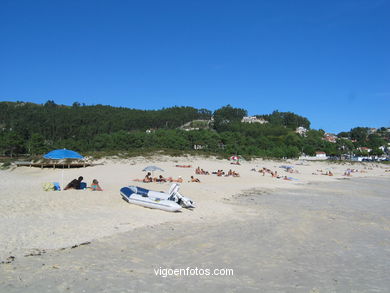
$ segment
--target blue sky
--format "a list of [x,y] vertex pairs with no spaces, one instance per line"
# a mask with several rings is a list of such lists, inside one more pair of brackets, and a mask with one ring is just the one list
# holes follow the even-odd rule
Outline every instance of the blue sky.
[[270,113],[274,110],[291,111],[309,118],[313,127],[336,133],[358,126],[380,127],[390,125],[390,0],[334,0],[322,1],[302,0],[248,1],[164,0],[46,1],[0,0],[0,101],[27,101],[43,103],[50,99],[59,104],[71,104],[76,101],[88,104],[103,104],[142,109],[156,109],[173,106],[191,106],[213,110],[228,104],[247,109],[250,115]]

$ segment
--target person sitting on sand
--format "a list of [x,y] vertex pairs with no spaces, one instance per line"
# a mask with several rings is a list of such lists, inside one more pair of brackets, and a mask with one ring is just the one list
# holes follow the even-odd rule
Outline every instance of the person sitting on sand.
[[237,172],[233,171],[232,174],[233,177],[240,177],[240,174]]
[[344,172],[343,176],[351,176],[351,172],[348,170]]
[[200,183],[200,180],[198,178],[194,178],[192,175],[191,178],[190,182],[195,182]]
[[143,180],[144,184],[145,183],[153,182],[153,177],[152,179],[151,174],[149,171]]
[[83,178],[81,175],[78,179],[74,179],[69,183],[68,184],[64,189],[64,190],[73,189],[81,189],[80,186],[81,181],[82,183]]
[[91,186],[88,188],[91,189],[93,191],[103,191],[103,189],[101,188],[97,179],[93,179]]

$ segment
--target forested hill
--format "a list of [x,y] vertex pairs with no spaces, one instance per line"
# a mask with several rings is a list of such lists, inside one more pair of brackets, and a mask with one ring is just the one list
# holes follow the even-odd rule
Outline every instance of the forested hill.
[[[99,105],[81,105],[76,102],[71,106],[58,105],[53,101],[49,101],[42,105],[22,102],[0,102],[0,154],[7,156],[21,154],[40,155],[52,149],[67,148],[86,153],[100,151],[128,152],[141,149],[156,150],[167,149],[171,150],[219,153],[224,155],[233,154],[267,157],[296,157],[303,153],[311,155],[318,151],[324,151],[330,155],[338,155],[342,152],[355,150],[360,146],[367,146],[376,149],[384,143],[383,136],[368,136],[367,127],[351,133],[345,133],[346,138],[333,143],[324,140],[324,131],[310,129],[310,121],[306,118],[290,112],[274,112],[267,115],[256,115],[256,117],[247,117],[251,123],[242,123],[242,118],[248,114],[246,110],[228,105],[214,111],[189,107],[174,107],[158,110],[141,110]],[[307,130],[303,136],[294,131],[301,126]],[[179,127],[185,124],[189,127],[185,131]],[[356,143],[352,144],[351,139],[355,139]],[[359,134],[356,138],[355,132]]]
[[105,133],[108,134],[122,130],[127,131],[165,128],[170,129],[176,128],[185,123],[197,119],[210,119],[212,114],[211,111],[204,109],[199,110],[191,107],[174,107],[155,111],[151,110],[147,111],[132,109],[99,105],[89,106],[83,106],[76,102],[71,106],[57,105],[52,101],[48,101],[43,105],[39,105],[31,103],[26,103],[0,102],[0,128],[11,129],[22,135],[26,139],[34,133],[41,134],[44,138],[53,140],[64,139],[72,137],[90,139],[99,134]]

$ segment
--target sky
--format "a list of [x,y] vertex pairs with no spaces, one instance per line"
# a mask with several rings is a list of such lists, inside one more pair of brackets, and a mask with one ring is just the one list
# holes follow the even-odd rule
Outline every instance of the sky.
[[275,110],[292,112],[307,117],[312,123],[310,127],[336,133],[359,126],[370,127],[390,126],[390,0],[329,0],[325,1],[297,0],[95,0],[46,0],[0,0],[0,101],[26,101],[40,104],[52,99],[58,104],[72,105],[75,101],[89,105],[99,104],[142,109],[158,109],[174,106],[190,106],[215,110],[228,104],[248,110],[249,115],[268,114]]

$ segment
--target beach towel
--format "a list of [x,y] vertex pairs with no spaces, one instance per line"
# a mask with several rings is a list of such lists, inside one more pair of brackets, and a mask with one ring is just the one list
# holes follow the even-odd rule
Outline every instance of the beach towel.
[[44,191],[54,191],[55,189],[54,184],[49,182],[45,183],[44,182],[43,187]]

